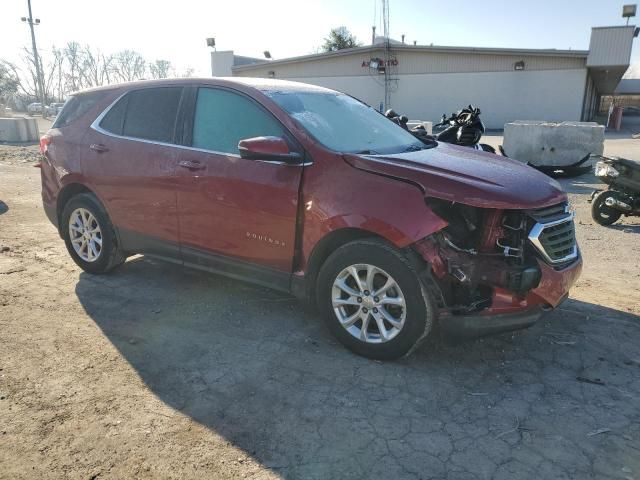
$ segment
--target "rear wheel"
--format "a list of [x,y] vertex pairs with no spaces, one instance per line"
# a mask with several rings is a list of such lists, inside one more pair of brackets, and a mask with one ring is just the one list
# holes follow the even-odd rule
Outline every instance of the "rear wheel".
[[94,195],[83,193],[71,198],[64,207],[61,218],[61,230],[68,251],[75,263],[87,272],[96,274],[105,273],[123,263],[126,257],[118,247],[114,230],[106,212]]
[[377,239],[354,241],[339,248],[327,259],[318,276],[318,303],[329,328],[340,342],[355,353],[374,359],[385,360],[395,359],[408,354],[424,340],[430,332],[435,318],[434,304],[413,267],[400,251]]
[[599,224],[605,226],[615,223],[621,216],[623,213],[608,206],[605,203],[608,198],[616,198],[616,193],[609,190],[607,190],[599,193],[595,196],[592,202],[591,207],[592,218]]

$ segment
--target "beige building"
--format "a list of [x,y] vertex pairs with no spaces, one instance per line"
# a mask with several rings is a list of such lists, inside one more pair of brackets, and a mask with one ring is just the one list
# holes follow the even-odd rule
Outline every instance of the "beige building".
[[287,79],[323,86],[345,92],[383,111],[391,107],[413,119],[437,121],[443,113],[450,113],[471,103],[481,108],[483,121],[488,128],[502,128],[505,123],[515,120],[577,121],[591,119],[596,113],[600,97],[613,93],[629,64],[633,39],[637,34],[635,26],[593,28],[589,50],[579,51],[571,50],[510,49],[408,45],[391,40],[386,48],[383,40],[372,45],[337,51],[269,61],[233,55],[233,51],[212,52],[211,64],[213,76],[239,76]]

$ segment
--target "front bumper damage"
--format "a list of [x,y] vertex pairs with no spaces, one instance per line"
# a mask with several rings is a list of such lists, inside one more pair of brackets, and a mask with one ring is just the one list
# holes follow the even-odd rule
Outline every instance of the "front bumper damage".
[[[414,244],[413,248],[431,267],[422,278],[434,296],[438,299],[440,328],[447,334],[468,338],[521,329],[531,326],[546,312],[560,305],[568,296],[569,290],[577,280],[582,270],[582,260],[580,255],[562,268],[550,265],[540,258],[532,258],[527,265],[518,266],[510,265],[502,259],[494,256],[478,256],[448,248],[434,238],[428,238]],[[478,291],[484,293],[456,304],[452,288],[465,288],[470,291]]]

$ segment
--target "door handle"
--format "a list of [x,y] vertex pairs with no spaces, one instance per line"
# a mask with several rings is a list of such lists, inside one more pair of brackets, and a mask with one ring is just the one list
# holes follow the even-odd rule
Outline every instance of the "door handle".
[[189,170],[201,170],[205,169],[205,165],[198,161],[194,160],[184,160],[179,162],[179,166],[185,168]]
[[91,144],[89,148],[99,153],[106,152],[109,150],[105,145],[101,144]]

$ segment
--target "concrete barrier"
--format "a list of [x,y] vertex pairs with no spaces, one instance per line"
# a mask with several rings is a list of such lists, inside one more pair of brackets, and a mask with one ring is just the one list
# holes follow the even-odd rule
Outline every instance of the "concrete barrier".
[[18,143],[35,142],[39,141],[39,133],[37,121],[35,118],[0,118],[0,142],[14,142]]
[[604,147],[604,135],[605,127],[594,122],[568,122],[556,123],[540,121],[517,121],[505,124],[503,146],[506,154],[512,158],[535,165],[552,166],[564,166],[572,164],[582,159],[589,154],[602,154]]

